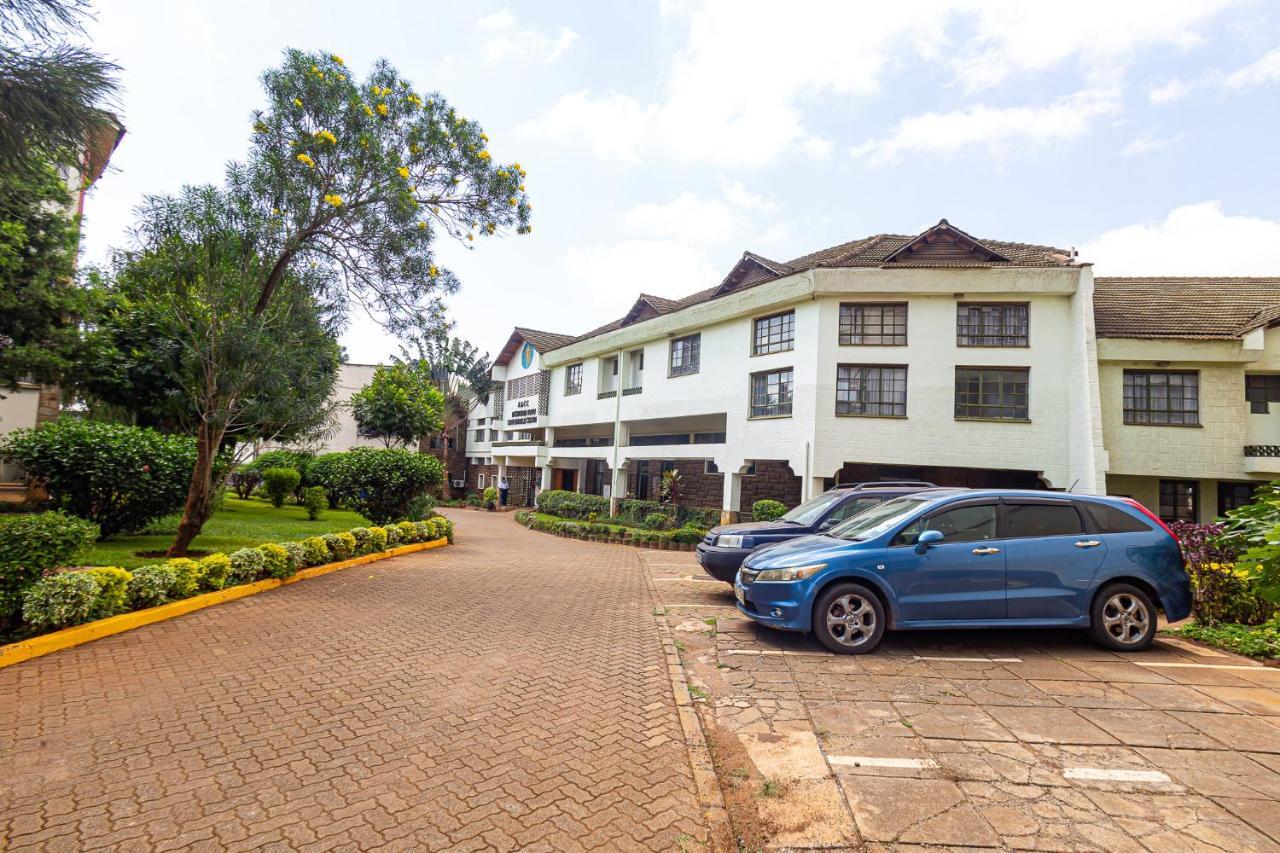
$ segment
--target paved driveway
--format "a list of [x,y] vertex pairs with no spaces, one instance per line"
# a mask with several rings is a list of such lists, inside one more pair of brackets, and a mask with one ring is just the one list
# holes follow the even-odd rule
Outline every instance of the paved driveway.
[[908,848],[918,844],[1064,850],[1280,850],[1280,670],[1180,641],[1159,640],[1149,652],[1126,656],[1098,649],[1080,632],[892,633],[878,652],[861,658],[832,655],[808,638],[766,630],[738,616],[729,587],[702,576],[689,554],[643,553],[680,646],[696,693],[705,696],[702,719],[724,755],[737,747],[742,757],[721,778],[738,827],[757,820],[756,834],[790,846],[836,845]]
[[406,849],[678,849],[706,839],[646,580],[635,550],[532,535],[506,516],[457,511],[457,546],[354,568],[0,670],[0,849],[169,848]]

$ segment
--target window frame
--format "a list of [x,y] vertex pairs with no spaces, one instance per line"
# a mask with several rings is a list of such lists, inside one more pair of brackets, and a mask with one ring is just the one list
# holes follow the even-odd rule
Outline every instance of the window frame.
[[[795,308],[761,317],[753,318],[751,324],[751,357],[769,355],[794,350],[795,338]],[[761,323],[768,323],[775,320],[783,321],[780,325],[780,330],[777,348],[760,349],[761,342],[759,329]],[[772,336],[766,333],[765,340],[766,346],[771,347],[769,340]],[[783,334],[789,332],[789,337],[783,338]],[[789,324],[784,321],[789,317]]]
[[[583,361],[566,366],[564,396],[574,396],[582,393],[583,388],[584,366]],[[576,370],[576,385],[574,380]]]
[[[754,420],[792,417],[794,409],[794,367],[788,366],[757,371],[749,374],[748,390],[748,420]],[[775,408],[781,410],[785,404],[786,411],[766,412],[757,414],[756,395],[756,377],[766,377],[765,392],[766,400],[768,395],[768,382],[766,378],[772,374],[779,374],[778,391],[779,403],[772,406],[766,404],[760,408]],[[788,374],[785,384],[786,390],[786,403],[781,403],[783,383],[781,379],[781,374]]]
[[[1124,368],[1121,385],[1122,399],[1122,420],[1124,425],[1166,427],[1200,427],[1199,415],[1200,409],[1200,370],[1187,370]],[[1183,377],[1181,399],[1185,407],[1187,398],[1185,393],[1187,377],[1194,377],[1195,396],[1193,409],[1173,409],[1169,390],[1175,386],[1169,385],[1168,378],[1174,376]],[[1151,408],[1151,380],[1152,376],[1165,376],[1165,409]],[[1137,402],[1137,390],[1136,381],[1137,377],[1145,377],[1144,391],[1146,408],[1138,408],[1133,404]],[[1169,420],[1162,421],[1151,419],[1157,415],[1162,415],[1168,418],[1174,415],[1191,416],[1191,421],[1176,422]],[[1139,414],[1147,416],[1147,420],[1138,419]]]
[[[968,421],[981,421],[1011,423],[1030,423],[1030,368],[1016,365],[956,365],[954,369],[953,414],[955,420]],[[962,414],[960,396],[961,371],[996,372],[1020,372],[1025,376],[1024,412],[1021,416],[1003,417],[997,415],[977,414]],[[971,407],[980,409],[993,408],[981,402],[984,382],[979,375],[978,402],[965,404]]]
[[[841,346],[908,346],[909,302],[839,302],[837,343]],[[880,308],[879,334],[870,334],[865,332],[857,333],[854,319],[857,313],[870,308]],[[902,309],[901,332],[886,333],[885,309]],[[852,340],[856,337],[878,337],[883,340],[874,342],[862,340]],[[884,341],[885,337],[892,337],[892,341]],[[898,324],[894,321],[892,328],[896,328]]]
[[[1280,374],[1248,373],[1245,376],[1245,399],[1250,405],[1250,414],[1269,414],[1269,403],[1274,402],[1280,402]],[[1261,387],[1255,389],[1250,386],[1254,384],[1253,380],[1258,380]],[[1271,395],[1276,391],[1274,399]]]
[[[950,502],[928,510],[899,527],[889,538],[889,547],[915,547],[917,542],[902,542],[898,539],[911,527],[917,524],[927,525],[932,519],[947,512],[972,507],[991,506],[993,510],[995,521],[995,537],[985,540],[972,540],[962,543],[944,541],[937,544],[970,544],[975,541],[989,542],[1002,541],[1001,515],[1002,511],[1000,501],[995,498],[975,498]],[[925,526],[922,531],[929,528]]]
[[[669,341],[668,378],[700,374],[700,332],[673,338]],[[677,344],[687,344],[687,348],[681,358],[687,360],[692,364],[683,364],[678,367],[675,363],[675,359],[677,352]]]
[[[956,304],[956,346],[964,348],[1029,348],[1030,303],[1025,301],[963,301]],[[1007,318],[1001,317],[998,331],[994,334],[986,334],[987,325],[984,321],[978,324],[979,334],[965,334],[964,329],[973,327],[964,325],[966,309],[976,309],[980,310],[993,308],[1006,309],[1022,309],[1022,327],[1020,332],[1006,333],[1009,326]],[[1016,339],[1013,343],[992,342],[992,339],[1009,338]],[[967,337],[971,342],[964,342]]]
[[[1201,496],[1199,480],[1187,480],[1162,478],[1158,480],[1157,503],[1157,514],[1166,524],[1181,521],[1189,521],[1198,523],[1200,512],[1200,502]],[[1173,501],[1169,505],[1174,508],[1174,514],[1166,517],[1165,510],[1165,491],[1167,485],[1173,489],[1184,486],[1190,486],[1191,508],[1191,518],[1179,518],[1177,514],[1178,506],[1176,502],[1177,496],[1173,495]]]
[[[909,370],[907,365],[865,364],[843,364],[836,364],[835,407],[834,413],[838,417],[870,417],[904,419],[908,417]],[[883,371],[901,371],[901,412],[894,411],[887,413],[880,411],[841,411],[841,405],[852,406],[855,402],[850,400],[841,401],[842,382],[849,382],[850,377],[842,378],[842,371],[879,371],[883,375],[876,386],[877,392],[885,387]],[[898,402],[879,399],[873,401],[861,401],[864,408],[870,406],[882,407],[887,406],[898,407]],[[852,389],[846,386],[845,393],[850,393]],[[866,389],[865,384],[861,390],[865,393]],[[896,376],[892,383],[896,387]]]

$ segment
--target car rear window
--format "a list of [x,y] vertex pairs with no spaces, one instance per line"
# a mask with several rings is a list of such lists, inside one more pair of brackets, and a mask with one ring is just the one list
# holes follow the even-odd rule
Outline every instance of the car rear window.
[[1079,505],[1089,520],[1092,532],[1107,533],[1149,532],[1152,528],[1140,519],[1118,508],[1107,504],[1081,501]]
[[1080,516],[1072,504],[1068,502],[1047,504],[1006,504],[1006,514],[1008,529],[1006,535],[1010,538],[1028,538],[1065,535],[1077,535],[1083,532]]

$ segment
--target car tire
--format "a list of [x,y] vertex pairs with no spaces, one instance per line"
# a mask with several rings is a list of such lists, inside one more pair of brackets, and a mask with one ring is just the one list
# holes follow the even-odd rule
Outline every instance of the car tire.
[[867,587],[854,582],[841,582],[825,589],[814,604],[812,629],[818,640],[826,647],[835,653],[855,655],[870,653],[880,644],[886,629],[886,615],[879,597]]
[[1134,652],[1143,650],[1150,646],[1155,636],[1158,618],[1156,608],[1150,596],[1141,588],[1125,583],[1116,583],[1104,586],[1094,598],[1091,610],[1090,634],[1096,643],[1108,649],[1123,652]]

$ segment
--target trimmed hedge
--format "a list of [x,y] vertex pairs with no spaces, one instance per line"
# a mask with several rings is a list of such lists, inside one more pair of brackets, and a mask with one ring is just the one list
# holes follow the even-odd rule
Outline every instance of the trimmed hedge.
[[0,515],[0,629],[7,623],[21,619],[24,593],[43,576],[45,571],[74,563],[91,547],[98,535],[98,527],[90,522],[58,512]]
[[538,514],[521,510],[514,515],[516,522],[533,530],[574,538],[605,538],[631,544],[646,544],[668,542],[691,545],[700,542],[707,534],[707,529],[685,526],[672,530],[651,530],[624,528],[620,530],[618,526],[601,523],[586,522],[550,517],[546,514]]
[[754,521],[771,521],[785,514],[787,510],[786,506],[781,502],[775,500],[766,499],[755,502],[752,506],[752,517]]
[[[671,506],[655,501],[631,499],[621,499],[619,503],[619,515],[612,522],[625,526],[643,527],[647,516],[656,513],[674,515],[676,527],[689,527],[710,528],[720,522],[720,509],[702,507]],[[538,510],[542,513],[568,519],[585,520],[593,513],[599,518],[609,518],[610,499],[599,496],[561,490],[545,490],[539,493],[536,502]]]

